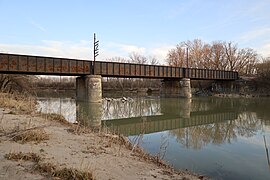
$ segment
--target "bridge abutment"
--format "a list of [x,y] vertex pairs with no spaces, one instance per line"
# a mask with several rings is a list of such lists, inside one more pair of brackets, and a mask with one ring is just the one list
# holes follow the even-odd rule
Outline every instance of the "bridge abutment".
[[168,80],[166,79],[162,81],[161,90],[161,96],[164,97],[179,97],[190,98],[192,97],[191,90],[190,79],[188,78],[184,78],[179,81],[177,80]]
[[99,75],[86,75],[88,76],[78,77],[76,80],[76,94],[77,100],[90,102],[91,103],[97,103],[102,101],[102,89],[101,76]]

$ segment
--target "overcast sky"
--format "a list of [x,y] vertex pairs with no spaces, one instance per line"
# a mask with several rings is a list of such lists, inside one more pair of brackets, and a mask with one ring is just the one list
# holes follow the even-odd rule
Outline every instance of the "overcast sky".
[[242,48],[249,47],[254,49],[261,55],[265,56],[270,56],[270,0],[75,0],[0,0],[0,52],[76,58],[85,59],[92,59],[92,53],[93,33],[97,33],[97,37],[100,42],[100,55],[96,60],[105,60],[117,56],[126,57],[134,51],[146,56],[154,56],[163,63],[169,49],[182,41],[191,40],[198,38],[206,42],[210,43],[217,40],[226,41],[232,41],[236,43]]

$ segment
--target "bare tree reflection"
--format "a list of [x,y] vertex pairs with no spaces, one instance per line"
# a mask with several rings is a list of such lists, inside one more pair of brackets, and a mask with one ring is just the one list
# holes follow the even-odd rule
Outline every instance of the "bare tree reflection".
[[239,136],[250,137],[255,135],[258,130],[262,130],[261,121],[257,117],[256,113],[250,112],[243,112],[238,115],[237,119],[224,122],[220,123],[216,123],[198,126],[193,127],[189,127],[181,129],[171,130],[170,133],[171,135],[176,137],[178,142],[182,144],[187,148],[200,149],[209,144],[213,144],[218,145],[226,142],[230,143],[234,140]]
[[103,120],[116,119],[128,118],[135,117],[141,117],[146,116],[157,115],[161,114],[160,99],[153,99],[139,98],[135,99],[127,98],[119,98],[117,99],[105,98],[102,103],[103,109],[103,113],[102,118]]
[[37,106],[37,111],[44,113],[55,113],[63,115],[65,118],[66,119],[71,122],[75,122],[76,118],[76,103],[74,99],[66,98],[39,98]]

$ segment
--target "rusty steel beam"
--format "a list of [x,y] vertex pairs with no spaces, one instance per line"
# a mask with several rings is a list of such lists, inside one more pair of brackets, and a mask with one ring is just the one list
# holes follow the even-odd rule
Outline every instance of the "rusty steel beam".
[[6,54],[0,53],[0,72],[3,73],[24,74],[43,75],[84,75],[90,74],[90,70],[91,62],[89,61],[78,60],[74,59],[60,58],[47,57],[35,56],[24,55],[10,54]]
[[96,61],[94,64],[93,61],[62,58],[48,57],[36,56],[24,55],[12,54],[0,53],[0,73],[20,74],[43,75],[63,75],[76,76],[89,75],[93,74],[92,68],[95,75],[100,75],[104,77],[115,77],[138,78],[148,78],[171,79],[176,79],[187,78],[201,80],[234,80],[238,79],[238,73],[231,71],[226,71],[202,69],[197,69],[176,67],[155,65],[134,64],[128,63],[108,62],[100,61]]

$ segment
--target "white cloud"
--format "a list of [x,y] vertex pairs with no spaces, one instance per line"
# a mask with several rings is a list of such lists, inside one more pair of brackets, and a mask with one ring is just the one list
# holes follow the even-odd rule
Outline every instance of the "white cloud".
[[258,53],[262,55],[264,57],[270,57],[270,42],[269,42],[267,43],[266,43],[260,47],[259,47],[257,51],[258,51]]
[[161,64],[165,64],[165,59],[166,61],[167,55],[169,50],[175,48],[175,46],[171,45],[161,45],[157,46],[153,48],[151,48],[148,53],[148,54],[157,58]]
[[33,55],[48,56],[61,57],[65,57],[83,59],[89,59],[91,53],[89,48],[82,43],[80,42],[76,44],[74,44],[70,42],[50,41],[42,41],[42,45],[35,45],[15,44],[0,44],[0,51],[2,52],[9,53],[26,54]]
[[30,24],[34,26],[36,28],[43,32],[47,32],[47,30],[42,26],[34,21],[35,20],[30,19]]
[[121,54],[125,56],[130,53],[135,52],[140,54],[144,54],[146,50],[145,47],[141,47],[134,45],[125,44],[117,43],[110,42],[105,44],[105,48],[112,49],[119,52],[119,54]]
[[197,3],[196,1],[198,0],[188,0],[190,1],[186,1],[184,2],[180,1],[175,4],[170,8],[166,10],[165,8],[164,12],[165,10],[165,17],[168,19],[173,19],[181,17],[184,14],[186,14],[190,12],[194,9],[194,7]]
[[132,45],[124,45],[120,48],[124,51],[130,53],[134,52],[141,53],[141,54],[145,53],[145,48],[143,47],[139,47]]
[[269,35],[270,31],[270,27],[262,27],[260,28],[256,28],[256,30],[250,31],[246,33],[242,36],[241,35],[240,40],[245,41],[249,41],[253,40],[257,38],[261,38],[261,37]]
[[122,57],[128,57],[130,53],[134,53],[133,52],[137,53],[141,55],[155,57],[161,64],[165,64],[165,59],[167,58],[167,54],[169,50],[175,47],[174,45],[170,45],[164,44],[156,45],[153,47],[141,47],[133,45],[123,44],[112,43],[109,43],[106,45],[106,49],[109,49],[119,56]]
[[[39,45],[15,44],[0,44],[0,52],[9,53],[20,54],[37,55],[42,56],[63,57],[67,58],[84,59],[92,60],[93,54],[93,48],[91,42],[83,40],[78,42],[58,41],[45,40]],[[169,45],[157,45],[154,47],[147,48],[145,47],[141,47],[134,45],[111,43],[102,42],[104,43],[100,45],[99,55],[96,60],[106,60],[115,57],[128,57],[130,53],[136,52],[141,55],[147,56],[151,56],[157,58],[161,64],[164,64],[168,51],[175,46]]]

